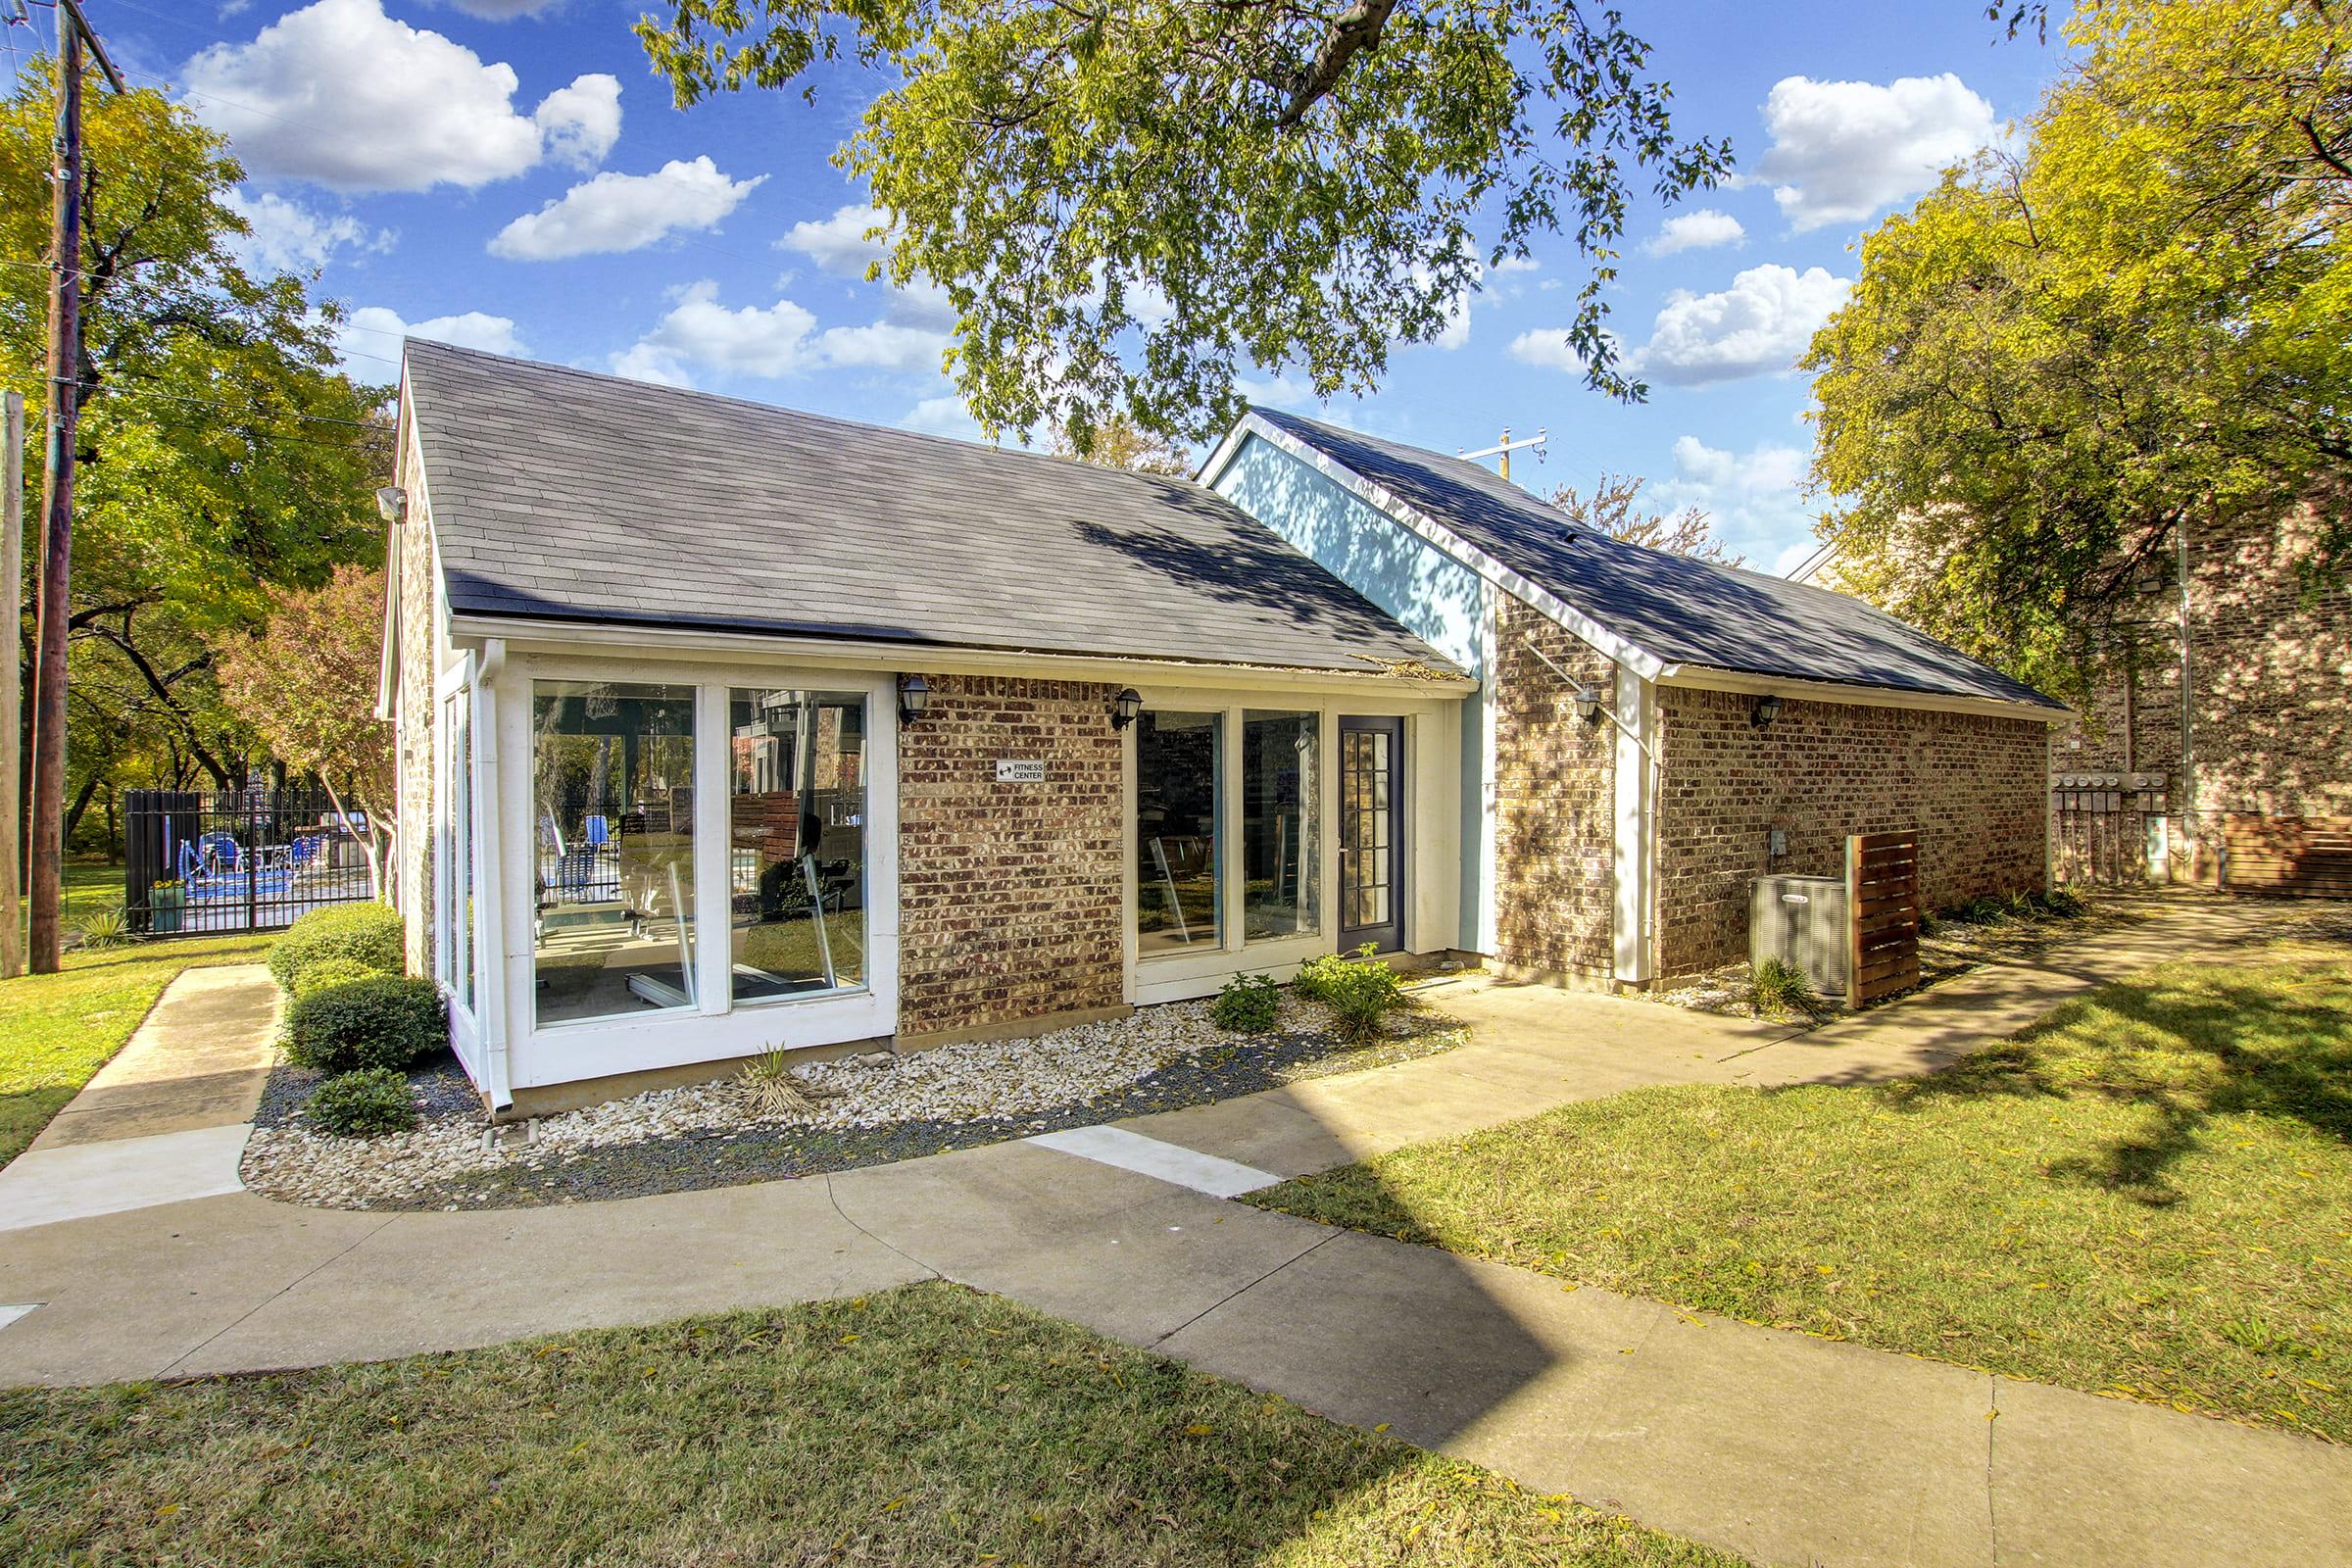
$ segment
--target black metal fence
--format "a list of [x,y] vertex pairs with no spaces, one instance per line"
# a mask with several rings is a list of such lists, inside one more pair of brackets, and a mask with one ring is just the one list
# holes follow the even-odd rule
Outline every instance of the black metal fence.
[[323,791],[248,789],[214,791],[130,791],[125,795],[126,916],[132,932],[152,936],[281,928],[312,909],[372,899],[364,818],[356,811],[347,825]]

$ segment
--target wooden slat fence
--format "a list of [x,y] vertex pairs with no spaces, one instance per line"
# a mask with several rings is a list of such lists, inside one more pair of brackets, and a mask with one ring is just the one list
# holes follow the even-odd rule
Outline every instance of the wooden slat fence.
[[2231,812],[2225,815],[2227,856],[2223,883],[2230,891],[2352,898],[2352,817],[2278,816]]
[[1919,836],[1916,830],[1852,836],[1847,838],[1846,874],[1850,931],[1847,1004],[1850,1009],[1919,984],[1921,971],[1918,945],[1921,910],[1919,897]]

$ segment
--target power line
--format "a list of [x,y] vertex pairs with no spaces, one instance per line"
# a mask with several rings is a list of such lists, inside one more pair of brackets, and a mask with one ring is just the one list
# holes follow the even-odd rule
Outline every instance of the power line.
[[[198,285],[171,283],[137,278],[118,273],[104,279],[105,286],[168,297],[174,296],[193,299],[207,297],[207,290]],[[353,331],[404,340],[408,334],[385,328],[363,326],[346,319],[335,327],[335,332]],[[11,266],[49,274],[57,270],[46,262],[31,262],[14,258],[0,258],[0,266]],[[391,357],[338,347],[336,352],[345,357],[359,357],[396,366],[401,362]],[[63,269],[64,272],[85,280],[97,275],[86,269]]]

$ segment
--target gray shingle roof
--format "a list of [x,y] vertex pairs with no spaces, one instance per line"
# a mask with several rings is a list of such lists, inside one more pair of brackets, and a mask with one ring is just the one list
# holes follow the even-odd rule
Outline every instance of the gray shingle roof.
[[1479,464],[1335,427],[1300,416],[1260,408],[1256,416],[1449,528],[1467,544],[1561,599],[1627,642],[1664,661],[1746,673],[2034,704],[2062,712],[2063,705],[1849,596],[1750,570],[1723,566],[1622,542],[1588,528]]
[[1360,671],[1377,662],[1411,661],[1458,674],[1441,655],[1222,499],[1189,480],[1112,470],[413,340],[406,353],[409,393],[452,608],[464,613],[834,636],[982,649]]

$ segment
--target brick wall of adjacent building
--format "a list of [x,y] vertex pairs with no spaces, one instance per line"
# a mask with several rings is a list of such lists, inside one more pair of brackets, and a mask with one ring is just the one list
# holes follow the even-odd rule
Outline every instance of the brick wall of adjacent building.
[[[1750,883],[1764,873],[1841,875],[1845,835],[1905,829],[1922,832],[1922,898],[1932,908],[2045,885],[2047,727],[2038,721],[1788,700],[1776,722],[1760,733],[1750,722],[1750,695],[1663,688],[1659,694],[1659,967],[1666,977],[1686,976],[1746,957]],[[1786,855],[1768,857],[1769,829],[1786,830]]]
[[[1107,720],[1116,686],[1095,683],[932,674],[928,711],[900,732],[900,1034],[906,1036],[988,1027],[1065,1012],[1117,1007],[1123,996],[1123,746]],[[1038,760],[1045,765],[1043,783],[999,783],[995,771],[999,759]]]
[[1493,713],[1495,735],[1495,952],[1492,956],[1512,967],[1569,979],[1608,980],[1613,956],[1614,728],[1604,720],[1591,725],[1577,718],[1573,701],[1577,684],[1588,684],[1613,702],[1614,665],[1548,616],[1506,596],[1497,621]]
[[2236,812],[2275,816],[2352,816],[2352,589],[2342,573],[2315,582],[2298,569],[2321,525],[2318,512],[2306,506],[2280,523],[2266,519],[2191,526],[2189,545],[2190,732],[2194,794],[2184,786],[2178,591],[2168,584],[2148,597],[2127,658],[2119,652],[2114,675],[2085,706],[2082,725],[2061,731],[2050,760],[2054,773],[2165,773],[2174,878],[2211,884],[2217,877],[2223,814]]
[[398,822],[402,825],[393,871],[393,895],[405,920],[407,960],[411,974],[431,974],[433,962],[433,721],[436,710],[433,634],[435,590],[432,572],[432,535],[420,479],[405,452],[399,481],[411,497],[407,522],[393,531],[392,556],[387,568],[396,572],[400,607],[397,712]]

